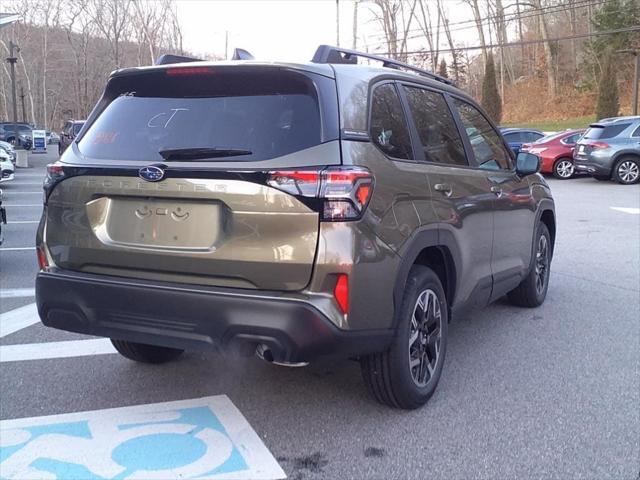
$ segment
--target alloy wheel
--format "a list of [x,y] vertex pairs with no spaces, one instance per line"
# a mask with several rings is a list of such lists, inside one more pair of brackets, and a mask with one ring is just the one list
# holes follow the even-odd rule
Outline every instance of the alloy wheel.
[[548,280],[549,270],[549,254],[548,241],[546,235],[541,235],[539,239],[535,262],[536,282],[536,290],[539,295],[543,293]]
[[640,175],[640,168],[637,163],[629,160],[621,162],[618,168],[618,177],[625,183],[632,183],[636,181]]
[[574,166],[572,162],[568,160],[562,160],[557,163],[555,168],[557,175],[561,178],[566,179],[571,177],[574,173]]
[[413,381],[420,387],[424,387],[434,375],[440,355],[442,331],[442,317],[440,301],[433,290],[427,289],[419,294],[415,304],[411,320],[408,350],[409,356],[409,364]]

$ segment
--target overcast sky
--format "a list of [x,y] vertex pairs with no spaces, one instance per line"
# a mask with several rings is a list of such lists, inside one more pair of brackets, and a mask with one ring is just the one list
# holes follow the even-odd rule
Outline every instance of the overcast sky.
[[[183,30],[185,49],[195,54],[216,54],[224,57],[225,45],[225,32],[229,31],[229,56],[235,47],[245,48],[260,60],[309,61],[316,47],[322,43],[336,45],[336,4],[334,0],[179,0],[176,5]],[[381,45],[380,27],[372,20],[369,3],[359,5],[359,33],[358,48],[363,49],[366,41],[373,49]],[[340,38],[342,47],[352,47],[353,0],[340,0]],[[472,19],[470,8],[457,0],[447,0],[450,22]],[[471,28],[455,32],[456,42],[461,44],[475,44],[475,30]],[[414,20],[412,29],[418,27]],[[421,45],[410,45],[413,49]],[[444,47],[445,38],[440,40]]]

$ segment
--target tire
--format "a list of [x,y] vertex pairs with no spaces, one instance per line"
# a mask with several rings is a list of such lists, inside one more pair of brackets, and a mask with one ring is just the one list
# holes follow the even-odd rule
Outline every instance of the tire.
[[122,340],[111,339],[112,344],[119,353],[126,358],[138,362],[156,364],[165,363],[175,359],[183,353],[183,350],[166,347],[136,343]]
[[574,164],[572,160],[569,158],[564,157],[559,159],[554,163],[553,170],[553,176],[559,179],[564,180],[572,178],[575,172]]
[[612,178],[610,176],[602,175],[593,175],[593,178],[598,181],[608,181]]
[[[360,359],[362,375],[368,388],[378,402],[395,408],[414,409],[424,405],[434,393],[441,375],[445,357],[448,333],[448,306],[443,287],[437,275],[431,269],[421,266],[414,266],[409,273],[401,305],[396,318],[396,333],[393,342],[387,351],[366,356]],[[412,358],[417,364],[412,368],[410,364]],[[415,321],[416,317],[421,319],[421,324]]]
[[538,225],[535,243],[535,250],[532,268],[528,274],[516,288],[508,293],[508,299],[513,305],[532,308],[540,306],[544,302],[548,290],[550,271],[552,247],[551,240],[548,228],[544,223],[540,222]]
[[640,181],[640,159],[633,156],[626,156],[619,159],[613,170],[613,178],[619,183],[625,185],[629,185],[637,183]]

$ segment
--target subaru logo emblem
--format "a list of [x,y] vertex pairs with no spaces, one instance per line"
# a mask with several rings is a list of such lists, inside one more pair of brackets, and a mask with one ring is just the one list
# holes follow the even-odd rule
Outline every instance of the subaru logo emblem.
[[165,174],[164,170],[158,167],[154,166],[147,166],[139,169],[139,177],[147,181],[154,182],[159,181],[163,179]]

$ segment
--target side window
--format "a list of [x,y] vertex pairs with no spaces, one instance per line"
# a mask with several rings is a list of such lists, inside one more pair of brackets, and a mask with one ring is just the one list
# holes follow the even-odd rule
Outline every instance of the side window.
[[505,139],[508,143],[521,143],[522,141],[519,132],[515,132],[511,133],[508,133],[503,135]]
[[406,121],[399,97],[393,84],[385,84],[378,87],[374,90],[372,99],[370,133],[374,143],[385,153],[391,157],[402,159],[413,159],[410,137]]
[[563,141],[564,144],[569,145],[574,145],[582,135],[581,133],[577,133],[565,138]]
[[494,170],[507,169],[511,169],[510,155],[503,143],[501,138],[481,113],[476,108],[469,104],[458,99],[454,99],[454,103],[460,115],[462,123],[466,130],[477,162],[480,168]]
[[426,161],[458,165],[468,165],[461,138],[452,115],[442,94],[423,89],[412,87],[404,87],[406,92],[409,105],[421,142]]
[[528,132],[524,134],[525,140],[523,141],[528,142],[534,142],[537,140],[538,140],[544,136],[540,134],[532,132]]
[[640,126],[632,133],[632,137],[640,137]]

